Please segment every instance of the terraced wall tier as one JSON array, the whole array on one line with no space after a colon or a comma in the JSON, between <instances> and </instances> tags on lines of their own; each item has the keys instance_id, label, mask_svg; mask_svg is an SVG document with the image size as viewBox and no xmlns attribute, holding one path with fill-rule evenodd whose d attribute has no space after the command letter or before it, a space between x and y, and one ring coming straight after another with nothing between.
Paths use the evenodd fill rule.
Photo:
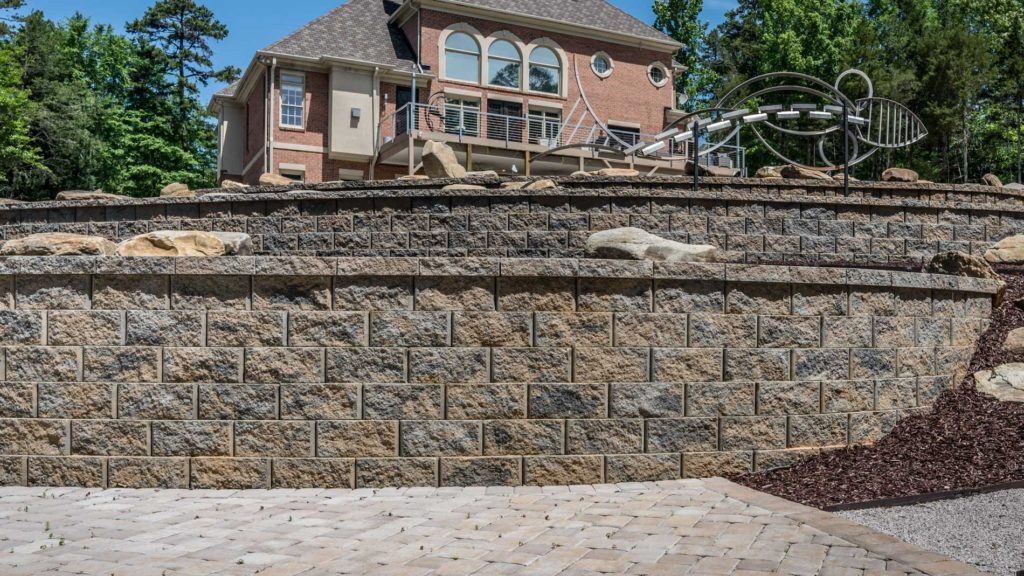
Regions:
<instances>
[{"instance_id":1,"label":"terraced wall tier","mask_svg":"<svg viewBox=\"0 0 1024 576\"><path fill-rule=\"evenodd\" d=\"M825 448L871 441L888 431L903 415L926 406L964 373L979 334L986 326L995 287L992 281L879 270L558 259L310 258L133 259L68 257L0 259L0 352L0 484L132 487L245 488L331 486L582 484L707 476L782 465Z\"/></svg>"},{"instance_id":2,"label":"terraced wall tier","mask_svg":"<svg viewBox=\"0 0 1024 576\"><path fill-rule=\"evenodd\" d=\"M936 253L953 250L981 254L993 243L1024 230L1024 197L988 187L858 183L845 198L838 184L808 182L718 179L704 182L700 192L691 191L686 180L648 178L627 180L563 179L555 189L534 192L496 189L497 181L487 181L489 190L440 190L444 182L333 183L302 192L278 188L251 189L249 194L212 194L199 199L146 199L107 204L95 202L53 202L0 207L0 231L5 239L56 231L98 235L117 241L154 230L193 229L250 233L258 253L277 255L444 257L582 257L586 239L594 231L631 225L682 242L713 244L724 251L723 261L753 263L807 263L918 264Z\"/></svg>"}]
</instances>

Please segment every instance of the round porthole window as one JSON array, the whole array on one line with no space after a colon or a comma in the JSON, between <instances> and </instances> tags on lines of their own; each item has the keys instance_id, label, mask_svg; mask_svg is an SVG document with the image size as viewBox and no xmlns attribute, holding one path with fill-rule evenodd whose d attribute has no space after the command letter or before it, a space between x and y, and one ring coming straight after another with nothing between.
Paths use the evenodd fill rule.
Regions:
<instances>
[{"instance_id":1,"label":"round porthole window","mask_svg":"<svg viewBox=\"0 0 1024 576\"><path fill-rule=\"evenodd\" d=\"M658 87L664 86L668 81L668 72L664 65L657 63L653 63L648 69L648 76L651 83Z\"/></svg>"},{"instance_id":2,"label":"round porthole window","mask_svg":"<svg viewBox=\"0 0 1024 576\"><path fill-rule=\"evenodd\" d=\"M606 78L611 75L611 74L615 65L609 55L603 52L599 52L593 55L591 62L593 72L600 78Z\"/></svg>"}]
</instances>

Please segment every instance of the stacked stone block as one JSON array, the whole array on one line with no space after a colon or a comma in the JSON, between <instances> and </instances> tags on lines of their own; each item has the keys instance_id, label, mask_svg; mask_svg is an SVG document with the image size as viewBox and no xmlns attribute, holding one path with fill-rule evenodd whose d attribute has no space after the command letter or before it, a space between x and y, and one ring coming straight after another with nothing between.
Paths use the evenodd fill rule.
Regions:
<instances>
[{"instance_id":1,"label":"stacked stone block","mask_svg":"<svg viewBox=\"0 0 1024 576\"><path fill-rule=\"evenodd\" d=\"M558 259L416 258L282 258L260 257L206 259L9 258L0 262L0 340L3 382L0 386L0 482L8 484L175 488L439 485L585 484L703 476L784 465L825 448L872 441L961 377L991 310L992 281L876 270Z\"/></svg>"}]
</instances>

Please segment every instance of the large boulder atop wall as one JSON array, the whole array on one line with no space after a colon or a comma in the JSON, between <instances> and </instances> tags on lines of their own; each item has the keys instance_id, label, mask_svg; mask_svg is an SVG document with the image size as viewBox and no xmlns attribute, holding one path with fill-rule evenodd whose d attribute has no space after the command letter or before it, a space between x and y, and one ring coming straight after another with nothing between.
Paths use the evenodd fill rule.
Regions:
<instances>
[{"instance_id":1,"label":"large boulder atop wall","mask_svg":"<svg viewBox=\"0 0 1024 576\"><path fill-rule=\"evenodd\" d=\"M424 174L414 174L412 175L404 175L397 178L397 180L402 181L419 181L428 180L431 178Z\"/></svg>"},{"instance_id":2,"label":"large boulder atop wall","mask_svg":"<svg viewBox=\"0 0 1024 576\"><path fill-rule=\"evenodd\" d=\"M995 306L1001 305L1006 293L1006 284L998 273L982 258L961 252L947 252L936 254L925 268L928 273L998 280L1002 285L994 297Z\"/></svg>"},{"instance_id":3,"label":"large boulder atop wall","mask_svg":"<svg viewBox=\"0 0 1024 576\"><path fill-rule=\"evenodd\" d=\"M248 186L242 183L232 180L223 180L221 183L221 188L227 190L244 190L248 188Z\"/></svg>"},{"instance_id":4,"label":"large boulder atop wall","mask_svg":"<svg viewBox=\"0 0 1024 576\"><path fill-rule=\"evenodd\" d=\"M591 258L664 261L670 262L713 261L718 250L713 246L685 244L656 236L638 228L618 228L598 232L591 235L586 242L586 255Z\"/></svg>"},{"instance_id":5,"label":"large boulder atop wall","mask_svg":"<svg viewBox=\"0 0 1024 576\"><path fill-rule=\"evenodd\" d=\"M919 174L915 171L907 168L891 167L882 172L882 181L887 182L893 182L914 183L919 181Z\"/></svg>"},{"instance_id":6,"label":"large boulder atop wall","mask_svg":"<svg viewBox=\"0 0 1024 576\"><path fill-rule=\"evenodd\" d=\"M826 180L831 181L831 177L824 173L816 170L812 170L801 166L791 164L783 167L780 171L781 177L788 179L815 180Z\"/></svg>"},{"instance_id":7,"label":"large boulder atop wall","mask_svg":"<svg viewBox=\"0 0 1024 576\"><path fill-rule=\"evenodd\" d=\"M998 188L1002 188L1003 184L999 177L991 173L986 173L981 180L982 184L989 186Z\"/></svg>"},{"instance_id":8,"label":"large boulder atop wall","mask_svg":"<svg viewBox=\"0 0 1024 576\"><path fill-rule=\"evenodd\" d=\"M468 174L466 170L459 162L453 149L446 144L429 140L423 145L422 156L423 168L426 175L433 179L460 178L465 178Z\"/></svg>"},{"instance_id":9,"label":"large boulder atop wall","mask_svg":"<svg viewBox=\"0 0 1024 576\"><path fill-rule=\"evenodd\" d=\"M1024 402L1024 363L1010 363L998 366L991 370L983 370L975 373L974 377L978 391L1004 402Z\"/></svg>"},{"instance_id":10,"label":"large boulder atop wall","mask_svg":"<svg viewBox=\"0 0 1024 576\"><path fill-rule=\"evenodd\" d=\"M249 234L220 232L190 231L154 231L128 239L117 246L118 255L126 257L210 257L251 255L253 251Z\"/></svg>"},{"instance_id":11,"label":"large boulder atop wall","mask_svg":"<svg viewBox=\"0 0 1024 576\"><path fill-rule=\"evenodd\" d=\"M1010 183L1003 186L1004 189L1009 190L1020 191L1024 191L1024 184L1018 183Z\"/></svg>"},{"instance_id":12,"label":"large boulder atop wall","mask_svg":"<svg viewBox=\"0 0 1024 576\"><path fill-rule=\"evenodd\" d=\"M8 240L0 249L0 255L6 256L115 256L117 247L113 242L101 237L62 233L41 233L22 238Z\"/></svg>"},{"instance_id":13,"label":"large boulder atop wall","mask_svg":"<svg viewBox=\"0 0 1024 576\"><path fill-rule=\"evenodd\" d=\"M590 175L601 177L638 177L641 173L635 169L623 168L605 168L590 173Z\"/></svg>"},{"instance_id":14,"label":"large boulder atop wall","mask_svg":"<svg viewBox=\"0 0 1024 576\"><path fill-rule=\"evenodd\" d=\"M294 184L294 181L282 175L270 173L263 173L259 179L259 184L262 186L286 186Z\"/></svg>"},{"instance_id":15,"label":"large boulder atop wall","mask_svg":"<svg viewBox=\"0 0 1024 576\"><path fill-rule=\"evenodd\" d=\"M22 204L26 203L25 201L9 198L0 198L0 205L11 205Z\"/></svg>"},{"instance_id":16,"label":"large boulder atop wall","mask_svg":"<svg viewBox=\"0 0 1024 576\"><path fill-rule=\"evenodd\" d=\"M755 178L764 179L779 179L783 178L782 173L782 166L764 166L759 168L754 175Z\"/></svg>"},{"instance_id":17,"label":"large boulder atop wall","mask_svg":"<svg viewBox=\"0 0 1024 576\"><path fill-rule=\"evenodd\" d=\"M190 197L196 195L191 192L188 185L175 182L163 187L160 192L160 197Z\"/></svg>"},{"instance_id":18,"label":"large boulder atop wall","mask_svg":"<svg viewBox=\"0 0 1024 576\"><path fill-rule=\"evenodd\" d=\"M1024 235L1016 235L1002 239L990 248L984 255L984 259L988 262L994 264L1020 264L1024 263Z\"/></svg>"},{"instance_id":19,"label":"large boulder atop wall","mask_svg":"<svg viewBox=\"0 0 1024 576\"><path fill-rule=\"evenodd\" d=\"M61 201L84 201L107 200L123 200L127 198L126 196L104 192L100 190L91 191L74 190L59 192L56 196L56 200Z\"/></svg>"}]
</instances>

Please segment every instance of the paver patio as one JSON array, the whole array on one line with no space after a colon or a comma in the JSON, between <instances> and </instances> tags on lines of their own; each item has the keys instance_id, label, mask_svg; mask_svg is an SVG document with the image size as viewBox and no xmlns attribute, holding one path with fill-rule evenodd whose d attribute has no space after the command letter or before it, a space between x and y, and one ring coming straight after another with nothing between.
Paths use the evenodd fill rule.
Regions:
<instances>
[{"instance_id":1,"label":"paver patio","mask_svg":"<svg viewBox=\"0 0 1024 576\"><path fill-rule=\"evenodd\" d=\"M478 574L775 574L867 575L872 574L980 574L975 569L832 515L733 484L721 478L618 485L542 488L427 488L371 490L183 491L5 488L0 491L0 573L9 576L47 574L108 574L131 576L171 574L259 574L263 575L366 574L437 575Z\"/></svg>"}]
</instances>

